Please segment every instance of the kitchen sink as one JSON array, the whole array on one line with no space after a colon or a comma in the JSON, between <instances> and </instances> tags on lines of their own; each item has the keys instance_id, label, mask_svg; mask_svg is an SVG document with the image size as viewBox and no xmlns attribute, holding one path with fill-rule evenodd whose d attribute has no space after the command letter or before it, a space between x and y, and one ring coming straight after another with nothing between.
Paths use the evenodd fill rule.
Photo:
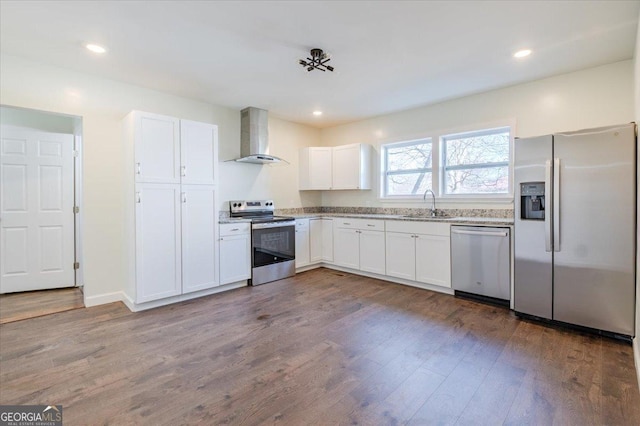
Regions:
<instances>
[{"instance_id":1,"label":"kitchen sink","mask_svg":"<svg viewBox=\"0 0 640 426\"><path fill-rule=\"evenodd\" d=\"M401 216L404 218L415 219L442 220L449 220L458 219L458 217L448 216L440 216L432 217L431 215L425 214L410 214L408 215Z\"/></svg>"}]
</instances>

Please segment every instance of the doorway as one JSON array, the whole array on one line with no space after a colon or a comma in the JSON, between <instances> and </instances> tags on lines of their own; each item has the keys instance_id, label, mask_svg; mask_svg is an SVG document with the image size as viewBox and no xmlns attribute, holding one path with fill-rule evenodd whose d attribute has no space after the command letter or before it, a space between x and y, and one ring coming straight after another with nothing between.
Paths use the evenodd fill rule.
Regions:
<instances>
[{"instance_id":1,"label":"doorway","mask_svg":"<svg viewBox=\"0 0 640 426\"><path fill-rule=\"evenodd\" d=\"M8 106L0 106L0 293L4 297L10 293L24 293L23 299L32 295L41 299L46 294L38 291L82 286L80 238L80 189L82 121L80 117Z\"/></svg>"}]
</instances>

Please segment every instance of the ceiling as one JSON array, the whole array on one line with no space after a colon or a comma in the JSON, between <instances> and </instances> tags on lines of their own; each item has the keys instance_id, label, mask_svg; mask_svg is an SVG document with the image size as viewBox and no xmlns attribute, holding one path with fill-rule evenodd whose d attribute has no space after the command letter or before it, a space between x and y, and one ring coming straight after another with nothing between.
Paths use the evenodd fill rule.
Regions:
<instances>
[{"instance_id":1,"label":"ceiling","mask_svg":"<svg viewBox=\"0 0 640 426\"><path fill-rule=\"evenodd\" d=\"M608 63L630 59L634 53L640 1L254 1L0 1L0 48L1 52L236 109L252 106L266 109L278 117L319 127L326 127ZM317 46L329 53L336 72L305 71L297 62ZM108 53L99 57L82 47L87 41L106 45ZM534 51L530 57L516 61L511 54L526 46ZM320 118L311 115L316 108L325 112Z\"/></svg>"}]
</instances>

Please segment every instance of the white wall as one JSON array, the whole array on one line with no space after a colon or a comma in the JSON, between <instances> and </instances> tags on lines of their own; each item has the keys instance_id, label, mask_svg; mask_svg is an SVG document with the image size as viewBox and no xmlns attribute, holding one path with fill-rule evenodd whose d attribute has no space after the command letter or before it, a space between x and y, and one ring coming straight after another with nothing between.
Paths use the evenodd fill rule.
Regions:
<instances>
[{"instance_id":1,"label":"white wall","mask_svg":"<svg viewBox=\"0 0 640 426\"><path fill-rule=\"evenodd\" d=\"M125 237L124 217L124 171L125 159L122 138L122 120L126 114L135 109L215 124L219 125L220 159L225 160L239 156L240 115L238 111L110 80L95 77L65 69L50 66L3 54L0 58L0 103L7 105L63 113L82 117L83 137L83 196L84 230L83 241L85 298L90 303L104 302L122 289L125 276ZM317 206L319 194L300 196L290 182L297 182L297 153L288 153L297 144L319 144L318 130L272 118L270 122L271 138L271 153L289 159L293 163L288 166L261 166L230 163L221 164L221 201L251 197L270 197L287 207L300 207L304 201Z\"/></svg>"},{"instance_id":2,"label":"white wall","mask_svg":"<svg viewBox=\"0 0 640 426\"><path fill-rule=\"evenodd\" d=\"M510 119L516 119L515 136L523 137L616 124L633 121L634 117L633 82L633 60L617 63L558 76L423 107L390 114L322 130L321 137L323 145L332 146L359 142L372 144L379 155L380 143L408 140L427 135L433 130L467 128ZM376 160L374 187L371 191L347 191L323 192L322 204L326 206L385 206L389 207L416 206L410 203L382 202L378 199L379 191L379 160ZM437 207L462 208L512 208L512 204L491 205L446 203L440 201Z\"/></svg>"},{"instance_id":3,"label":"white wall","mask_svg":"<svg viewBox=\"0 0 640 426\"><path fill-rule=\"evenodd\" d=\"M237 140L230 146L221 147L220 152L222 184L221 193L222 208L228 210L228 200L256 199L273 198L277 208L311 207L320 205L321 199L321 194L313 191L298 191L298 151L300 147L311 146L318 146L320 142L320 130L307 126L282 120L272 116L269 117L269 153L285 160L291 164L281 163L269 165L259 165L224 161L237 158L240 154L239 133L240 125L238 112L238 120L236 128L238 132Z\"/></svg>"}]
</instances>

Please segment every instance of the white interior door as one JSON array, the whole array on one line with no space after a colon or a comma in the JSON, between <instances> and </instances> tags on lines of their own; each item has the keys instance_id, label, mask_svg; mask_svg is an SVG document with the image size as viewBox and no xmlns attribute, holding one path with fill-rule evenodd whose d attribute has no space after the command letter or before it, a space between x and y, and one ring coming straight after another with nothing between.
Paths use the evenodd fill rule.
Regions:
<instances>
[{"instance_id":1,"label":"white interior door","mask_svg":"<svg viewBox=\"0 0 640 426\"><path fill-rule=\"evenodd\" d=\"M75 286L74 274L73 151L73 135L40 132L35 130L8 126L1 126L0 169L1 183L0 210L0 293L5 293Z\"/></svg>"}]
</instances>

